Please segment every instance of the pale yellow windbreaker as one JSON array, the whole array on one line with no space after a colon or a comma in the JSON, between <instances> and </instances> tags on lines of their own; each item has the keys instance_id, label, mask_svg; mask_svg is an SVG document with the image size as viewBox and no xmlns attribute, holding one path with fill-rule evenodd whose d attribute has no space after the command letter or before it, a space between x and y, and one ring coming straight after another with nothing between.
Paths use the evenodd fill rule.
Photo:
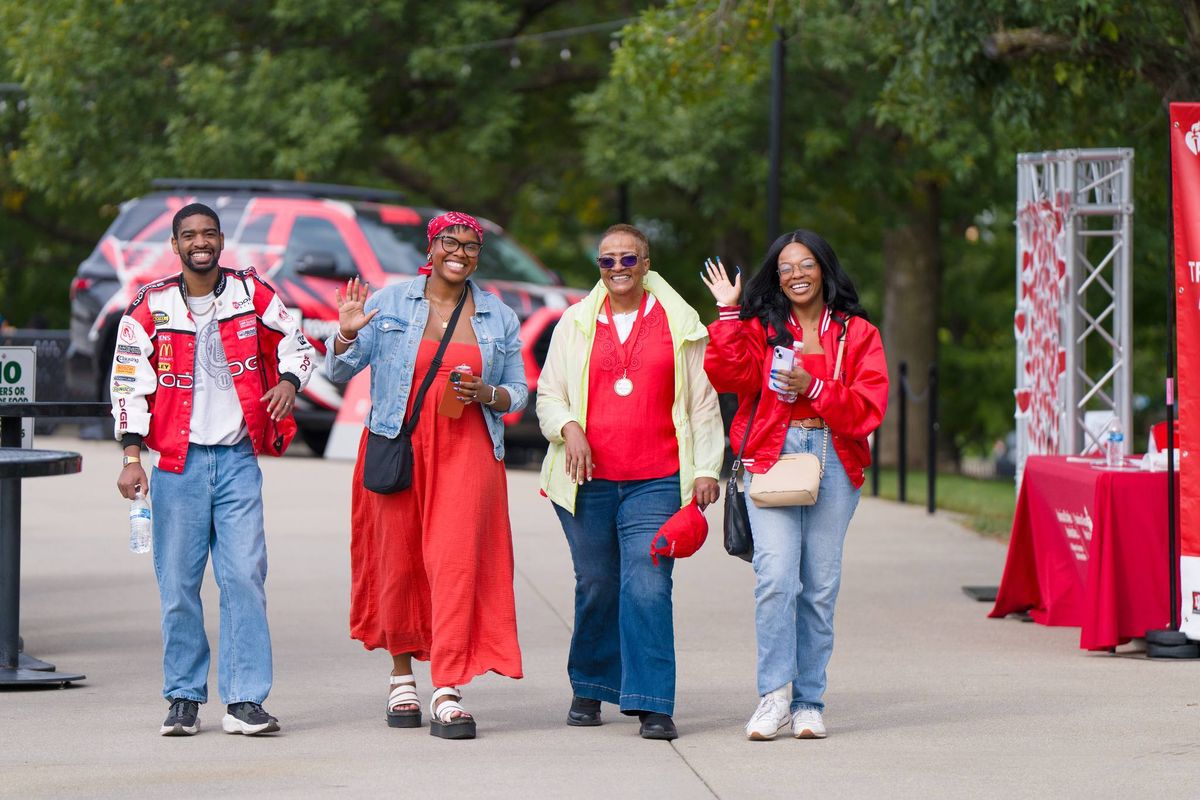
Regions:
<instances>
[{"instance_id":1,"label":"pale yellow windbreaker","mask_svg":"<svg viewBox=\"0 0 1200 800\"><path fill-rule=\"evenodd\" d=\"M667 317L675 355L675 387L672 414L676 432L680 462L681 507L691 501L696 477L718 478L724 451L724 435L717 397L702 366L708 335L695 310L653 270L644 277L644 288L662 305ZM589 364L598 316L608 292L599 281L588 296L565 312L554 331L545 365L538 380L536 410L542 433L550 443L541 471L541 488L553 502L574 514L577 485L565 474L563 427L570 422L578 422L586 432Z\"/></svg>"}]
</instances>

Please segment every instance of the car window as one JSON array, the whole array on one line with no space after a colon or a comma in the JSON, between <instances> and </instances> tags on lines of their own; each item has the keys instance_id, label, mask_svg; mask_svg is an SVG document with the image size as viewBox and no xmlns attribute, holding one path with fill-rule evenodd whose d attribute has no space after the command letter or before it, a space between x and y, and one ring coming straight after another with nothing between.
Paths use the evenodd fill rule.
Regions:
<instances>
[{"instance_id":1,"label":"car window","mask_svg":"<svg viewBox=\"0 0 1200 800\"><path fill-rule=\"evenodd\" d=\"M246 245L269 245L269 236L271 228L275 221L275 213L259 214L239 232L238 243Z\"/></svg>"},{"instance_id":2,"label":"car window","mask_svg":"<svg viewBox=\"0 0 1200 800\"><path fill-rule=\"evenodd\" d=\"M510 238L492 233L486 236L484 248L481 252L479 272L482 277L503 280L522 281L537 284L546 285L552 283L545 270L538 264L518 245Z\"/></svg>"},{"instance_id":3,"label":"car window","mask_svg":"<svg viewBox=\"0 0 1200 800\"><path fill-rule=\"evenodd\" d=\"M427 243L424 220L420 225L406 224L386 224L375 214L363 211L359 217L361 225L386 272L413 274L426 262L425 255ZM553 283L546 271L512 240L505 235L490 232L485 235L484 247L480 254L479 277L486 279L516 281L545 285Z\"/></svg>"},{"instance_id":4,"label":"car window","mask_svg":"<svg viewBox=\"0 0 1200 800\"><path fill-rule=\"evenodd\" d=\"M424 249L419 249L414 245L413 237L404 233L410 231L417 231L417 235L423 243L423 236L418 229L411 226L383 224L377 216L366 212L360 212L359 217L360 226L377 257L382 268L386 273L395 274L416 275L419 269L425 262Z\"/></svg>"},{"instance_id":5,"label":"car window","mask_svg":"<svg viewBox=\"0 0 1200 800\"><path fill-rule=\"evenodd\" d=\"M350 275L356 273L357 269L349 249L341 235L330 221L321 218L306 216L297 216L284 255L284 271L294 272L299 261L306 255L310 253L320 252L332 255L336 262L338 271Z\"/></svg>"}]
</instances>

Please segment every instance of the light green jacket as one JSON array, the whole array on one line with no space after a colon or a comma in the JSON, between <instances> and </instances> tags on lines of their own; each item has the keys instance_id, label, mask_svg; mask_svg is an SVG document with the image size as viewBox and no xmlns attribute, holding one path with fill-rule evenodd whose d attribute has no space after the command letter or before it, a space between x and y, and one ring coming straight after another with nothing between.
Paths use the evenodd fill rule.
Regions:
<instances>
[{"instance_id":1,"label":"light green jacket","mask_svg":"<svg viewBox=\"0 0 1200 800\"><path fill-rule=\"evenodd\" d=\"M702 366L708 335L695 310L653 270L644 277L644 287L665 310L675 355L675 388L672 415L676 431L680 464L681 507L692 500L694 480L699 477L718 479L724 451L724 435L717 397ZM574 514L577 485L566 475L563 429L568 422L578 422L586 433L589 363L599 314L608 292L599 281L588 296L565 311L553 334L544 368L538 380L536 410L542 433L550 443L541 471L541 489L553 502Z\"/></svg>"}]
</instances>

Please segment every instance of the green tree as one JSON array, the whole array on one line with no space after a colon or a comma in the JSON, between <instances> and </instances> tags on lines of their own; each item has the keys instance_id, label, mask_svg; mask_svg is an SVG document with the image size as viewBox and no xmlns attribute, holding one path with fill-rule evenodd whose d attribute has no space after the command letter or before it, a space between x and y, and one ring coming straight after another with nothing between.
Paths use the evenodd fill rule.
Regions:
<instances>
[{"instance_id":1,"label":"green tree","mask_svg":"<svg viewBox=\"0 0 1200 800\"><path fill-rule=\"evenodd\" d=\"M1136 150L1134 240L1135 392L1161 399L1165 335L1167 228L1167 102L1200 97L1200 7L1190 2L1103 0L987 0L970 4L923 2L889 5L892 26L907 44L904 57L894 63L878 105L880 121L904 129L916 142L937 152L985 153L990 144L995 158L958 160L957 180L1011 187L1014 159L1017 152L1082 147L1132 147ZM963 305L945 304L941 315L955 342L968 343L960 334L974 328L971 341L983 343L977 322L964 318ZM1004 335L1011 370L1011 336L998 318L993 331ZM1011 268L998 257L995 269L1011 282ZM1011 193L1001 205L1007 218ZM976 357L964 346L963 356Z\"/></svg>"},{"instance_id":2,"label":"green tree","mask_svg":"<svg viewBox=\"0 0 1200 800\"><path fill-rule=\"evenodd\" d=\"M1013 210L1017 152L1070 147L1134 145L1137 149L1137 253L1150 268L1137 271L1138 320L1158 318L1161 250L1164 123L1157 108L1167 89L1193 82L1195 14L1168 3L1004 0L967 4L914 0L794 0L788 4L765 0L679 0L646 12L625 31L608 80L579 105L589 126L587 155L593 170L628 180L646 193L683 195L704 241L731 248L743 259L761 249L765 199L769 50L778 26L787 40L784 194L784 225L817 228L835 244L874 312L880 312L891 365L908 360L913 392L923 396L926 364L936 359L942 366L942 419L953 452L983 447L1012 427ZM910 406L910 459L923 459L924 409L920 402ZM1141 356L1153 351L1162 331L1152 325L1138 339ZM884 428L885 459L895 442L895 417Z\"/></svg>"},{"instance_id":3,"label":"green tree","mask_svg":"<svg viewBox=\"0 0 1200 800\"><path fill-rule=\"evenodd\" d=\"M545 34L585 24L625 19L646 4L608 0L585 5L552 0L474 0L436 4L399 0L354 4L332 0L253 3L214 0L200 9L159 1L103 4L56 0L16 0L0 5L0 40L11 81L20 83L30 104L16 145L9 150L8 173L17 186L59 206L112 204L145 191L152 178L172 175L333 180L397 186L412 192L414 201L476 211L512 228L555 267L573 269L583 258L585 236L609 219L607 185L583 173L577 159L579 130L570 110L573 95L593 87L608 69L610 30L602 29L561 38Z\"/></svg>"},{"instance_id":4,"label":"green tree","mask_svg":"<svg viewBox=\"0 0 1200 800\"><path fill-rule=\"evenodd\" d=\"M882 325L893 373L899 359L912 362L914 390L924 388L926 366L937 358L937 323L943 259L942 224L949 212L945 188L953 173L895 126L878 123L876 105L896 43L883 15L860 15L857 5L826 1L785 4L759 0L734 4L716 0L682 0L645 13L624 34L609 80L581 104L581 114L592 123L587 145L591 165L640 185L665 184L689 197L700 229L712 230L718 247L729 247L745 263L763 251L770 48L779 28L787 39L785 154L782 178L785 228L808 227L820 231L835 245ZM910 458L918 463L924 456L923 403L917 402L910 417ZM895 446L893 414L884 429L885 445ZM655 123L660 135L643 135Z\"/></svg>"}]
</instances>

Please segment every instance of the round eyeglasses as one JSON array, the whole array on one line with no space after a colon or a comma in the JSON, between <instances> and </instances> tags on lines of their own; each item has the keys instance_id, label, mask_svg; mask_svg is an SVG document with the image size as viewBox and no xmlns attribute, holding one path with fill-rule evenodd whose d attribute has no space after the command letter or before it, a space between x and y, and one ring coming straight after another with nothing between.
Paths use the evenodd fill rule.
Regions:
<instances>
[{"instance_id":1,"label":"round eyeglasses","mask_svg":"<svg viewBox=\"0 0 1200 800\"><path fill-rule=\"evenodd\" d=\"M607 256L602 256L597 258L597 262L600 267L604 269L613 269L618 263L622 266L628 268L636 266L640 260L640 256L633 254L628 254L618 258Z\"/></svg>"},{"instance_id":2,"label":"round eyeglasses","mask_svg":"<svg viewBox=\"0 0 1200 800\"><path fill-rule=\"evenodd\" d=\"M452 253L456 252L461 248L467 257L474 257L478 256L482 248L482 244L477 242L463 242L449 235L440 235L434 238L440 240L442 248L446 253Z\"/></svg>"}]
</instances>

